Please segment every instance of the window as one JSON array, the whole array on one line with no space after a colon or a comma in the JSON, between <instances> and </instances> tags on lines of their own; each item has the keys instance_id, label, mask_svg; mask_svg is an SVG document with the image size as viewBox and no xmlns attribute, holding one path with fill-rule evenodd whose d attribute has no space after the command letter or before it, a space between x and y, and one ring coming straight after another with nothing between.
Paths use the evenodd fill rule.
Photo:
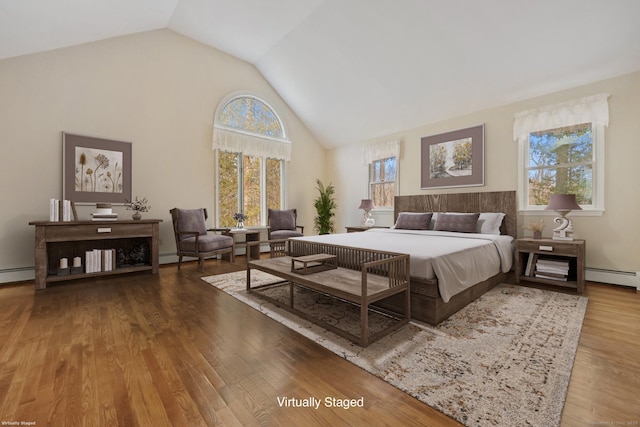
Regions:
<instances>
[{"instance_id":1,"label":"window","mask_svg":"<svg viewBox=\"0 0 640 427\"><path fill-rule=\"evenodd\" d=\"M589 123L530 133L529 141L529 161L526 168L528 201L528 206L547 206L551 194L576 194L576 199L580 205L592 205L593 199L593 188L592 184L593 170L593 136L592 125Z\"/></svg>"},{"instance_id":2,"label":"window","mask_svg":"<svg viewBox=\"0 0 640 427\"><path fill-rule=\"evenodd\" d=\"M599 214L604 210L604 126L608 125L608 114L607 95L603 94L516 115L516 121L514 127L514 136L519 142L519 207L521 211L539 212L547 206L551 194L574 194L583 211Z\"/></svg>"},{"instance_id":3,"label":"window","mask_svg":"<svg viewBox=\"0 0 640 427\"><path fill-rule=\"evenodd\" d=\"M369 196L373 201L377 208L393 208L394 204L394 198L396 194L396 181L397 177L396 156L373 161L369 166Z\"/></svg>"},{"instance_id":4,"label":"window","mask_svg":"<svg viewBox=\"0 0 640 427\"><path fill-rule=\"evenodd\" d=\"M368 193L367 198L371 198L378 209L393 209L394 203L394 198L398 193L398 161L400 149L400 142L396 140L386 142L369 144L364 146L362 151L363 163L368 165Z\"/></svg>"},{"instance_id":5,"label":"window","mask_svg":"<svg viewBox=\"0 0 640 427\"><path fill-rule=\"evenodd\" d=\"M216 223L222 227L234 226L233 213L242 212L249 216L244 225L253 226L265 224L268 208L279 209L284 208L284 161L290 159L290 143L285 137L285 129L275 110L264 101L252 95L233 95L224 100L218 108L214 130L214 148L217 153L217 202Z\"/></svg>"}]
</instances>

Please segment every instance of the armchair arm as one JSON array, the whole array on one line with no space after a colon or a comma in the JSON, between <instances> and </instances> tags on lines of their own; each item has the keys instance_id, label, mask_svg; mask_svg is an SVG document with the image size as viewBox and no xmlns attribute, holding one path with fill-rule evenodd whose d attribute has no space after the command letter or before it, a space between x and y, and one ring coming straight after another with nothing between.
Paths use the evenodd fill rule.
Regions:
<instances>
[{"instance_id":1,"label":"armchair arm","mask_svg":"<svg viewBox=\"0 0 640 427\"><path fill-rule=\"evenodd\" d=\"M304 226L296 225L296 228L299 228L301 233L304 233Z\"/></svg>"}]
</instances>

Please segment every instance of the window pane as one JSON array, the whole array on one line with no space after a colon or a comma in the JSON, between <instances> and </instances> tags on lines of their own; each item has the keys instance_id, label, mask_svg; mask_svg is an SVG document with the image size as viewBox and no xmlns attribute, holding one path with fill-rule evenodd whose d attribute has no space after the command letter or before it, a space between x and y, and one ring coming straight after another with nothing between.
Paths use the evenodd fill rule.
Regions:
<instances>
[{"instance_id":1,"label":"window pane","mask_svg":"<svg viewBox=\"0 0 640 427\"><path fill-rule=\"evenodd\" d=\"M546 168L533 169L529 171L529 205L540 206L547 205L551 194L576 194L578 204L585 205L592 204L592 169L591 165L578 165L580 166L568 167Z\"/></svg>"},{"instance_id":2,"label":"window pane","mask_svg":"<svg viewBox=\"0 0 640 427\"><path fill-rule=\"evenodd\" d=\"M266 159L266 181L267 203L267 209L282 209L281 200L281 180L282 172L281 174L282 161L274 159Z\"/></svg>"},{"instance_id":3,"label":"window pane","mask_svg":"<svg viewBox=\"0 0 640 427\"><path fill-rule=\"evenodd\" d=\"M284 137L283 129L280 122L274 112L265 104L259 100L251 97L238 97L226 104L219 116L220 123L230 127L247 131L262 135L278 137Z\"/></svg>"},{"instance_id":4,"label":"window pane","mask_svg":"<svg viewBox=\"0 0 640 427\"><path fill-rule=\"evenodd\" d=\"M396 157L379 160L372 162L370 168L370 182L376 182L395 181L396 177Z\"/></svg>"},{"instance_id":5,"label":"window pane","mask_svg":"<svg viewBox=\"0 0 640 427\"><path fill-rule=\"evenodd\" d=\"M572 163L591 162L593 157L592 151L593 143L591 123L531 133L529 142L530 148L530 157L529 166L534 167L547 166Z\"/></svg>"},{"instance_id":6,"label":"window pane","mask_svg":"<svg viewBox=\"0 0 640 427\"><path fill-rule=\"evenodd\" d=\"M389 183L371 184L371 197L373 200L376 207L392 207L393 205L395 193L395 182Z\"/></svg>"},{"instance_id":7,"label":"window pane","mask_svg":"<svg viewBox=\"0 0 640 427\"><path fill-rule=\"evenodd\" d=\"M384 163L385 177L387 181L395 181L396 179L396 159L397 158L394 157L386 159L385 158Z\"/></svg>"},{"instance_id":8,"label":"window pane","mask_svg":"<svg viewBox=\"0 0 640 427\"><path fill-rule=\"evenodd\" d=\"M245 226L255 226L260 225L261 213L261 202L260 179L261 158L248 156L244 156L244 180L243 184L244 206L243 211L249 218L244 222Z\"/></svg>"},{"instance_id":9,"label":"window pane","mask_svg":"<svg viewBox=\"0 0 640 427\"><path fill-rule=\"evenodd\" d=\"M228 227L235 226L235 222L232 215L237 212L239 204L238 199L238 154L225 152L220 151L218 155L219 161L218 168L219 178L219 225L223 227Z\"/></svg>"}]
</instances>

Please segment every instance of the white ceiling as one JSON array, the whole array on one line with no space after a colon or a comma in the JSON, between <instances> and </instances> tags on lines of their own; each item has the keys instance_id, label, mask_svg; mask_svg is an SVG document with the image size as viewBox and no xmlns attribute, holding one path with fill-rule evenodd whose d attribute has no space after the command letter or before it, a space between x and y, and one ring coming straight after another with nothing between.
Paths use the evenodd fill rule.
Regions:
<instances>
[{"instance_id":1,"label":"white ceiling","mask_svg":"<svg viewBox=\"0 0 640 427\"><path fill-rule=\"evenodd\" d=\"M629 0L209 0L0 0L0 59L74 45L135 32L168 28L254 64L320 141L328 147L361 141L491 107L611 77L640 69L640 0Z\"/></svg>"}]
</instances>

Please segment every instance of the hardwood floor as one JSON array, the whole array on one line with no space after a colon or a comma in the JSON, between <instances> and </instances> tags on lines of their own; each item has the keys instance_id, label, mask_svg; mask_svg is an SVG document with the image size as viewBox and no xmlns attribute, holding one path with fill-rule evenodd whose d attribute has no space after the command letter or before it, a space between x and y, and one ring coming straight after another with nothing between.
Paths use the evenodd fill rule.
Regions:
<instances>
[{"instance_id":1,"label":"hardwood floor","mask_svg":"<svg viewBox=\"0 0 640 427\"><path fill-rule=\"evenodd\" d=\"M200 280L201 276L241 270L244 260L241 256L233 266L225 261L206 261L204 274L199 272L196 263L186 263L179 272L175 265L162 267L159 275L141 274L65 282L36 293L33 283L0 286L0 422L33 422L37 425L68 426L204 426L357 425L454 426L458 423ZM640 390L640 295L633 290L588 282L585 295L590 298L562 420L562 426L613 425L640 425L637 395ZM364 408L280 408L277 398L310 397L364 398Z\"/></svg>"}]
</instances>

